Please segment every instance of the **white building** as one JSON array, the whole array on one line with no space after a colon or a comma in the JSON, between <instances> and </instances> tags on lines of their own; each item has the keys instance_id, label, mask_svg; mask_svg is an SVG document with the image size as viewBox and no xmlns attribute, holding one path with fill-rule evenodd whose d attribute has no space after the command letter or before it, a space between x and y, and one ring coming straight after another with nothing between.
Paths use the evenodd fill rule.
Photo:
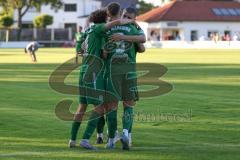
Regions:
<instances>
[{"instance_id":1,"label":"white building","mask_svg":"<svg viewBox=\"0 0 240 160\"><path fill-rule=\"evenodd\" d=\"M63 4L62 8L57 11L53 9L52 10L50 5L43 5L40 10L40 12L39 12L34 8L30 9L23 18L23 27L31 27L33 23L34 18L39 15L42 14L47 14L53 16L53 21L54 21L52 25L48 26L48 28L67 28L72 27L70 28L76 29L77 26L85 26L86 18L91 12L101 8L101 2L96 0L62 0L64 4ZM15 12L14 15L15 21L17 21L17 12Z\"/></svg>"},{"instance_id":2,"label":"white building","mask_svg":"<svg viewBox=\"0 0 240 160\"><path fill-rule=\"evenodd\" d=\"M144 0L145 2L150 3L151 3L155 6L161 6L173 0Z\"/></svg>"},{"instance_id":3,"label":"white building","mask_svg":"<svg viewBox=\"0 0 240 160\"><path fill-rule=\"evenodd\" d=\"M184 41L213 40L240 40L240 3L235 1L212 1L207 0L203 1L173 1L161 7L152 10L142 15L137 18L140 24L145 31L147 36L148 40L157 41L180 40Z\"/></svg>"}]
</instances>

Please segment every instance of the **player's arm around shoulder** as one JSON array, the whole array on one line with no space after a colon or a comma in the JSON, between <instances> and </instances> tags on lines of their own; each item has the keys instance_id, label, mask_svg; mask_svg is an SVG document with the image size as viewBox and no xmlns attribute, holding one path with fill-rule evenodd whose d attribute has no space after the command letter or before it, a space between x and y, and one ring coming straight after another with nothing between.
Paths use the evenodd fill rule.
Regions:
<instances>
[{"instance_id":1,"label":"player's arm around shoulder","mask_svg":"<svg viewBox=\"0 0 240 160\"><path fill-rule=\"evenodd\" d=\"M145 43L146 41L146 39L145 35L125 35L117 34L113 34L110 38L111 41L126 41L140 43Z\"/></svg>"},{"instance_id":2,"label":"player's arm around shoulder","mask_svg":"<svg viewBox=\"0 0 240 160\"><path fill-rule=\"evenodd\" d=\"M115 26L129 24L134 22L133 20L125 19L120 19L116 20L106 23L97 24L95 28L95 31L99 34L105 33L105 32Z\"/></svg>"},{"instance_id":3,"label":"player's arm around shoulder","mask_svg":"<svg viewBox=\"0 0 240 160\"><path fill-rule=\"evenodd\" d=\"M129 34L127 35L115 34L110 37L110 40L115 41L126 41L140 43L145 43L146 41L146 37L143 31L142 30L138 30L135 26L136 25L132 25L132 24L128 26L130 30Z\"/></svg>"},{"instance_id":4,"label":"player's arm around shoulder","mask_svg":"<svg viewBox=\"0 0 240 160\"><path fill-rule=\"evenodd\" d=\"M116 26L120 25L124 25L134 23L134 20L128 19L124 19L120 18L120 19L109 22L105 24L105 31L108 30L113 27Z\"/></svg>"}]
</instances>

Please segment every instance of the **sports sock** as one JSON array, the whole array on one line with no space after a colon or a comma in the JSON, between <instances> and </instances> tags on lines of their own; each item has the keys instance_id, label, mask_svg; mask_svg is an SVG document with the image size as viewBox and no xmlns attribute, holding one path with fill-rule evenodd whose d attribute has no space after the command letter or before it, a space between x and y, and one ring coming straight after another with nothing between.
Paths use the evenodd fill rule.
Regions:
<instances>
[{"instance_id":1,"label":"sports sock","mask_svg":"<svg viewBox=\"0 0 240 160\"><path fill-rule=\"evenodd\" d=\"M132 143L132 134L130 133L128 134L129 142L130 143Z\"/></svg>"},{"instance_id":2,"label":"sports sock","mask_svg":"<svg viewBox=\"0 0 240 160\"><path fill-rule=\"evenodd\" d=\"M100 115L96 112L94 111L92 111L91 115L88 122L87 127L83 135L83 138L81 139L90 139L90 138L94 132L95 128L96 130L97 124L99 120Z\"/></svg>"},{"instance_id":3,"label":"sports sock","mask_svg":"<svg viewBox=\"0 0 240 160\"><path fill-rule=\"evenodd\" d=\"M103 115L101 118L100 116L97 126L97 132L98 134L102 134L104 130L105 123L105 119Z\"/></svg>"},{"instance_id":4,"label":"sports sock","mask_svg":"<svg viewBox=\"0 0 240 160\"><path fill-rule=\"evenodd\" d=\"M129 133L127 129L123 129L123 133L127 138Z\"/></svg>"},{"instance_id":5,"label":"sports sock","mask_svg":"<svg viewBox=\"0 0 240 160\"><path fill-rule=\"evenodd\" d=\"M71 135L71 140L75 141L77 138L78 131L80 127L81 123L82 122L78 122L74 121L72 124Z\"/></svg>"},{"instance_id":6,"label":"sports sock","mask_svg":"<svg viewBox=\"0 0 240 160\"><path fill-rule=\"evenodd\" d=\"M113 144L114 142L114 138L109 138L108 140L108 144Z\"/></svg>"},{"instance_id":7,"label":"sports sock","mask_svg":"<svg viewBox=\"0 0 240 160\"><path fill-rule=\"evenodd\" d=\"M107 117L108 129L108 134L109 138L113 138L115 137L115 133L117 128L117 111L115 110L113 111L109 111L111 112L107 113Z\"/></svg>"},{"instance_id":8,"label":"sports sock","mask_svg":"<svg viewBox=\"0 0 240 160\"><path fill-rule=\"evenodd\" d=\"M103 137L103 133L97 133L97 138L101 137L102 139Z\"/></svg>"},{"instance_id":9,"label":"sports sock","mask_svg":"<svg viewBox=\"0 0 240 160\"><path fill-rule=\"evenodd\" d=\"M123 129L123 134L127 136L128 136L128 133L131 127L131 125L133 121L133 108L131 107L126 107L125 106L123 115L122 119Z\"/></svg>"}]
</instances>

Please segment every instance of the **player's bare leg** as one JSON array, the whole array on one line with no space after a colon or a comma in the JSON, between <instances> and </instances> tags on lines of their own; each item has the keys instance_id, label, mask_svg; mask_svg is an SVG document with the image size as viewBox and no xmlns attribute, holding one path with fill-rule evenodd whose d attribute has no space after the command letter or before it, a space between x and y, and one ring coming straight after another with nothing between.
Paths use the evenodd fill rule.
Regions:
<instances>
[{"instance_id":1,"label":"player's bare leg","mask_svg":"<svg viewBox=\"0 0 240 160\"><path fill-rule=\"evenodd\" d=\"M36 56L35 52L33 52L29 55L31 55L32 61L33 62L37 62Z\"/></svg>"}]
</instances>

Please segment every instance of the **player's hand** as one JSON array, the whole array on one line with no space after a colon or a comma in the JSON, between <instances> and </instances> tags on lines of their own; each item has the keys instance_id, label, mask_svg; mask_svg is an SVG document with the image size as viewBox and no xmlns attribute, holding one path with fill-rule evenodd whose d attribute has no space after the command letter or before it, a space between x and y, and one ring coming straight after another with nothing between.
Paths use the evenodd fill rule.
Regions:
<instances>
[{"instance_id":1,"label":"player's hand","mask_svg":"<svg viewBox=\"0 0 240 160\"><path fill-rule=\"evenodd\" d=\"M110 41L119 41L124 40L124 35L118 34L112 34L114 35L110 36L109 40L110 38Z\"/></svg>"}]
</instances>

